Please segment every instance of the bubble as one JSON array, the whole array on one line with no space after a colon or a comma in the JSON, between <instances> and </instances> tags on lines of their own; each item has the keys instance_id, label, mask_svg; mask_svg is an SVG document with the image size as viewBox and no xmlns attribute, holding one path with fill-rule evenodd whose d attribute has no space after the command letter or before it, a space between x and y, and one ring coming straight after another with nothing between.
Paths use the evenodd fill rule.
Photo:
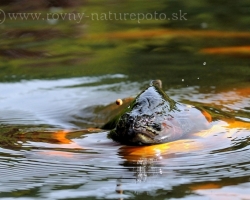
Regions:
<instances>
[{"instance_id":1,"label":"bubble","mask_svg":"<svg viewBox=\"0 0 250 200\"><path fill-rule=\"evenodd\" d=\"M206 65L206 62L204 62L203 65Z\"/></svg>"},{"instance_id":2,"label":"bubble","mask_svg":"<svg viewBox=\"0 0 250 200\"><path fill-rule=\"evenodd\" d=\"M184 80L185 79L182 79L182 83Z\"/></svg>"}]
</instances>

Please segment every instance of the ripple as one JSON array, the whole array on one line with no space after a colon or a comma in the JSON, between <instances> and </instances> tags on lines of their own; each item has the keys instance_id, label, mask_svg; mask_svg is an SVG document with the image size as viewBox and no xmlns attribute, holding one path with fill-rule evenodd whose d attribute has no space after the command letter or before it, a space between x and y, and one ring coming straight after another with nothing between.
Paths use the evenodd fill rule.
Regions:
<instances>
[{"instance_id":1,"label":"ripple","mask_svg":"<svg viewBox=\"0 0 250 200\"><path fill-rule=\"evenodd\" d=\"M28 190L36 188L50 187L50 192L41 192L41 196L45 198L53 198L58 195L57 199L78 198L89 197L102 198L109 196L132 198L133 192L156 191L167 188L171 189L181 184L187 184L191 183L213 181L217 182L224 178L230 178L250 176L250 147L247 145L234 149L235 142L242 144L248 140L248 130L234 131L230 130L231 139L227 137L219 131L229 131L226 127L223 129L216 129L210 132L200 134L204 137L189 138L162 145L157 145L149 147L128 147L118 145L107 140L105 132L93 134L88 134L81 138L71 140L82 147L81 151L67 148L66 146L58 151L56 144L53 149L53 144L49 145L45 143L42 149L38 149L42 144L35 142L26 144L30 151L21 151L17 157L9 157L4 148L5 156L0 156L0 174L2 178L0 189L1 192L9 192L17 190ZM116 182L119 178L122 183L123 190L128 193L120 195L115 192ZM147 148L147 154L130 157L126 157L133 153L136 155L136 151L142 151L142 148ZM66 186L71 188L67 190L57 188L62 186ZM179 148L187 143L190 148ZM92 193L97 189L99 193ZM71 189L78 185L77 189ZM216 138L212 134L217 134ZM9 151L10 154L15 152Z\"/></svg>"},{"instance_id":2,"label":"ripple","mask_svg":"<svg viewBox=\"0 0 250 200\"><path fill-rule=\"evenodd\" d=\"M68 79L50 80L39 80L23 81L19 83L0 83L0 99L1 109L0 122L7 124L31 124L35 125L44 124L52 125L63 128L80 128L75 124L71 123L72 119L70 116L77 115L78 110L95 105L104 105L115 100L118 94L122 99L134 93L136 93L133 87L128 87L121 83L112 83L104 85L100 84L104 81L110 79L119 79L124 80L127 76L119 74L114 75L110 75L95 77L72 78ZM82 87L73 87L78 84L82 84ZM93 82L93 85L84 86L84 84L89 84ZM118 90L113 91L114 86L118 88ZM26 103L19 103L24 102Z\"/></svg>"},{"instance_id":3,"label":"ripple","mask_svg":"<svg viewBox=\"0 0 250 200\"><path fill-rule=\"evenodd\" d=\"M115 198L156 197L162 199L171 197L170 193L176 193L183 192L186 198L195 198L199 195L209 196L209 190L218 196L227 194L230 188L234 190L231 194L242 197L248 197L239 195L238 189L248 185L250 178L250 165L249 108L250 96L237 90L205 93L198 87L191 87L183 89L170 89L168 93L177 100L187 100L217 107L228 111L233 110L237 121L216 121L211 124L211 129L193 134L180 140L164 144L144 147L134 147L120 145L106 138L107 132L102 132L93 133L76 131L71 135L66 134L64 138L58 138L53 134L47 133L41 136L22 138L17 137L9 141L1 137L0 160L0 174L1 178L0 191L8 197L14 192L29 192L30 196L35 193L34 199L38 199L101 198ZM61 127L77 127L77 117L81 120L84 114L80 112L89 106L104 105L116 99L126 97L137 93L138 83L111 83L104 85L98 85L98 81L115 78L125 78L119 76L97 77L85 79L56 80L48 81L27 81L20 92L11 97L16 90L9 91L8 87L13 87L12 83L4 89L8 92L0 98L5 113L0 115L0 121L6 123L39 124L43 123ZM29 105L17 105L18 101L27 101ZM202 189L202 185L208 188L207 190Z\"/></svg>"}]
</instances>

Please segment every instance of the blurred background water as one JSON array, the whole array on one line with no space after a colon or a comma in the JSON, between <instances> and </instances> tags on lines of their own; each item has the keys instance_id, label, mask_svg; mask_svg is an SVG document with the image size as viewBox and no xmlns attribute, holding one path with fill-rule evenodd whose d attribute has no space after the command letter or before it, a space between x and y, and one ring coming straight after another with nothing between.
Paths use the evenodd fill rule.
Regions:
<instances>
[{"instance_id":1,"label":"blurred background water","mask_svg":"<svg viewBox=\"0 0 250 200\"><path fill-rule=\"evenodd\" d=\"M0 199L144 199L148 198L163 199L249 199L250 173L249 141L250 125L250 1L218 1L212 0L198 1L168 0L148 1L125 0L121 1L79 0L72 1L62 0L1 0L0 5L0 146ZM215 108L233 115L236 120L215 121L212 129L188 138L167 144L148 147L128 147L117 144L106 138L107 132L96 130L77 131L72 135L65 137L65 132L52 132L59 130L75 130L99 127L108 120L114 107L113 102L118 98L134 97L153 79L162 79L163 89L174 99L181 102ZM15 136L20 132L28 133L24 136Z\"/></svg>"}]
</instances>

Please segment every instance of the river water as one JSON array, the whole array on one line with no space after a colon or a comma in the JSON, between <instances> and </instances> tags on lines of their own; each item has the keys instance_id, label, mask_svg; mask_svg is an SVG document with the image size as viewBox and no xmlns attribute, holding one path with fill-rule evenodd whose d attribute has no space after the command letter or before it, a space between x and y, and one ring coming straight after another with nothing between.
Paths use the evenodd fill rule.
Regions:
<instances>
[{"instance_id":1,"label":"river water","mask_svg":"<svg viewBox=\"0 0 250 200\"><path fill-rule=\"evenodd\" d=\"M158 199L167 198L215 199L230 198L236 199L249 198L250 194L248 190L250 174L248 172L250 167L249 146L249 118L235 115L240 121L215 121L211 129L196 134L191 137L165 144L146 147L129 147L118 144L106 138L107 132L98 130L80 131L78 130L93 125L84 118L87 108L99 105L106 105L113 102L117 97L122 98L136 95L140 90L140 83L128 81L124 82L125 75L118 74L95 77L89 77L48 80L33 80L10 83L1 83L1 123L5 128L18 127L24 132L39 131L47 135L39 137L25 136L21 138L1 139L1 182L0 189L3 199L17 198L24 199L92 199L104 198L108 199L137 198L149 198L154 197ZM174 99L180 101L201 102L206 105L213 102L222 109L235 111L239 110L249 113L250 101L250 93L245 88L231 91L215 92L213 86L210 92L202 93L198 86L175 89L169 89L168 94ZM69 133L69 137L63 137L64 133L56 130L75 130L74 134ZM107 84L101 84L106 79L116 79L117 83ZM45 124L50 125L46 128L47 133L40 127Z\"/></svg>"},{"instance_id":2,"label":"river water","mask_svg":"<svg viewBox=\"0 0 250 200\"><path fill-rule=\"evenodd\" d=\"M25 4L20 5L17 1L1 3L0 8L7 16L1 25L0 55L0 199L153 199L250 199L250 71L249 64L250 41L248 9L247 1L228 3L228 6L212 1L206 3L175 1L159 0L152 5L134 1L108 2L95 1L68 3L50 6L42 3L32 3L27 0ZM118 112L118 106L114 103L116 99L134 97L154 79L162 79L163 89L174 100L193 105L202 106L221 115L218 119L211 122L211 128L166 144L140 147L127 146L116 143L107 138L108 131L98 129ZM187 20L150 20L144 19L139 22L134 20L101 20L85 18L81 20L59 19L50 20L45 18L50 13L84 13L90 16L94 13L100 14L111 12L147 13L162 12L166 14L180 13L187 12ZM40 12L44 18L39 20L29 19L9 19L7 13L22 12ZM1 11L0 20L4 19Z\"/></svg>"}]
</instances>

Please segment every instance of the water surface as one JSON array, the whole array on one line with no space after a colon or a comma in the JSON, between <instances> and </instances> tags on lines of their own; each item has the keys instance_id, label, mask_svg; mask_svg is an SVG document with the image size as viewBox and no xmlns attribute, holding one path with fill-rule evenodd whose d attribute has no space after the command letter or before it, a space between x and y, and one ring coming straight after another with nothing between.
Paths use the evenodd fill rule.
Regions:
<instances>
[{"instance_id":1,"label":"water surface","mask_svg":"<svg viewBox=\"0 0 250 200\"><path fill-rule=\"evenodd\" d=\"M195 1L186 2L160 0L153 5L149 2L144 3L132 1L114 2L91 1L87 2L77 1L73 4L62 3L58 5L32 4L28 1L20 6L17 1L10 3L3 1L0 8L6 12L40 12L45 16L47 12L85 12L89 15L93 12L140 12L145 13L157 11L171 14L180 10L187 13L187 21L143 20L140 24L132 20L95 20L85 19L80 23L70 20L57 20L53 21L39 20L7 20L1 24L0 55L0 199L172 199L249 199L250 169L250 87L249 48L250 42L248 8L248 2L228 2L227 6L222 3L211 1L202 3ZM108 131L98 129L117 112L116 99L136 96L153 79L162 79L164 91L174 100L215 110L222 114L221 119L211 122L211 128L170 143L145 147L131 147L118 144L107 138Z\"/></svg>"},{"instance_id":2,"label":"water surface","mask_svg":"<svg viewBox=\"0 0 250 200\"><path fill-rule=\"evenodd\" d=\"M219 121L213 122L213 127L209 130L197 133L184 139L165 144L146 147L129 147L118 144L106 138L107 132L98 130L78 131L79 129L88 127L87 117L79 124L79 119L83 118L87 107L105 105L112 102L117 97L121 98L137 94L141 86L138 82L124 81L128 77L119 74L107 76L50 80L38 80L24 81L17 83L2 83L6 91L1 97L2 113L7 113L1 116L1 124L8 124L10 131L12 126L21 127L21 132L35 132L33 137L31 133L23 137L1 137L1 184L0 189L3 197L13 196L17 197L24 196L33 198L64 199L87 198L105 198L112 199L156 196L158 198L173 198L177 197L198 198L228 195L228 190L239 198L243 195L240 191L247 186L250 174L248 174L250 158L248 154L249 148L249 118L235 115L242 121ZM230 91L215 92L213 86L210 92L202 92L199 86L182 89L171 89L167 92L176 100L181 101L198 102L209 105L215 105L224 110L242 111L247 116L249 112L250 93L242 93L246 88ZM105 79L118 79L122 80L111 84L100 84ZM62 130L77 129L72 133L55 132L60 129ZM44 132L42 126L46 127L51 132ZM96 114L90 110L88 116ZM214 195L210 196L209 190L213 191ZM8 134L6 126L4 135ZM243 197L249 197L247 192Z\"/></svg>"}]
</instances>

